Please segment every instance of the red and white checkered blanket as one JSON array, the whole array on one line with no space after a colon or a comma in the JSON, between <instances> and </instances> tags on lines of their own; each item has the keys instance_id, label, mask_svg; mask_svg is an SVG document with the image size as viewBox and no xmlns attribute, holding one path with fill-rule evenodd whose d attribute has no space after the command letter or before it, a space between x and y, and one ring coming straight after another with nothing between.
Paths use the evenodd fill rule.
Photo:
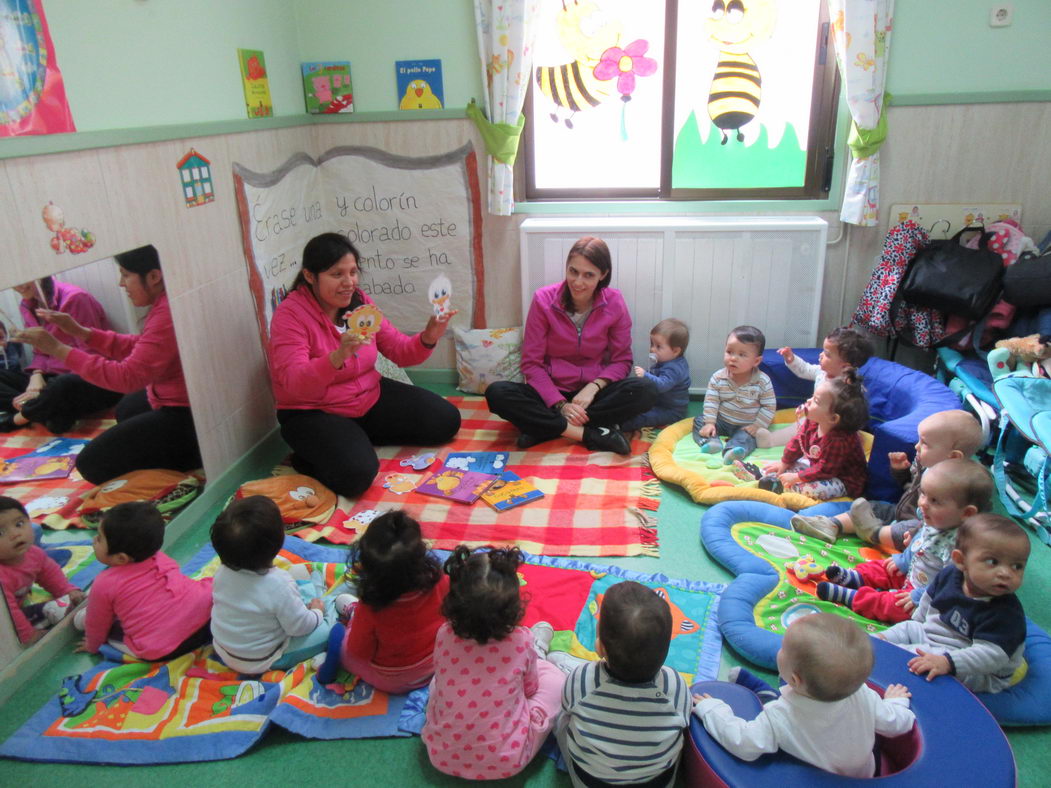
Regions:
<instances>
[{"instance_id":1,"label":"red and white checkered blanket","mask_svg":"<svg viewBox=\"0 0 1051 788\"><path fill-rule=\"evenodd\" d=\"M374 484L356 501L341 500L340 508L327 524L296 531L296 535L309 541L352 542L361 524L347 517L363 510L401 508L420 522L425 536L438 549L450 549L458 545L516 545L533 554L550 555L601 556L658 555L655 511L659 505L660 483L650 471L644 456L649 441L635 440L631 457L591 452L579 444L557 439L524 451L515 449L516 429L490 413L482 397L452 397L462 414L462 428L452 443L440 449L439 458L427 471L416 471L400 462L423 451L414 447L380 447L380 472ZM421 480L450 452L510 451L507 469L532 482L546 497L499 513L480 500L472 504L457 503L411 491L400 495L383 486L388 474L399 474Z\"/></svg>"}]
</instances>

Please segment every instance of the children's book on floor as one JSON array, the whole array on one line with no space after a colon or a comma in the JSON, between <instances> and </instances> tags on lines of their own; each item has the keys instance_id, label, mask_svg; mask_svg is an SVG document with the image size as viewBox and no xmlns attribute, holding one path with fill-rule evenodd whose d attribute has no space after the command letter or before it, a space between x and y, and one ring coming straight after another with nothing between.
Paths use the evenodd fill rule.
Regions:
<instances>
[{"instance_id":1,"label":"children's book on floor","mask_svg":"<svg viewBox=\"0 0 1051 788\"><path fill-rule=\"evenodd\" d=\"M64 478L68 477L73 470L76 454L67 455L27 455L0 461L0 483L4 484L17 482Z\"/></svg>"},{"instance_id":2,"label":"children's book on floor","mask_svg":"<svg viewBox=\"0 0 1051 788\"><path fill-rule=\"evenodd\" d=\"M501 474L499 479L493 482L481 496L482 500L498 512L505 511L515 507L544 497L544 493L529 481L521 478L513 472L506 471Z\"/></svg>"},{"instance_id":3,"label":"children's book on floor","mask_svg":"<svg viewBox=\"0 0 1051 788\"><path fill-rule=\"evenodd\" d=\"M446 469L477 472L499 476L505 469L509 456L509 452L450 452L444 459L443 464Z\"/></svg>"},{"instance_id":4,"label":"children's book on floor","mask_svg":"<svg viewBox=\"0 0 1051 788\"><path fill-rule=\"evenodd\" d=\"M329 61L327 62L305 62L301 64L304 87L305 100L307 112L311 114L332 114L353 112L353 93L351 79L351 64L346 61Z\"/></svg>"},{"instance_id":5,"label":"children's book on floor","mask_svg":"<svg viewBox=\"0 0 1051 788\"><path fill-rule=\"evenodd\" d=\"M455 501L469 504L475 502L479 497L498 477L492 474L443 468L427 478L416 488L416 492L444 498Z\"/></svg>"}]
</instances>

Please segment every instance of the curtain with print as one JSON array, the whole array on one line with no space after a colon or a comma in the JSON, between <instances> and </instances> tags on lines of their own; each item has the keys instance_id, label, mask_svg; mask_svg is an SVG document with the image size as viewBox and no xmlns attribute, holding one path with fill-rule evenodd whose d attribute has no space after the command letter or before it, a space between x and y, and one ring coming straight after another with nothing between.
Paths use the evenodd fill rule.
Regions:
<instances>
[{"instance_id":1,"label":"curtain with print","mask_svg":"<svg viewBox=\"0 0 1051 788\"><path fill-rule=\"evenodd\" d=\"M474 0L479 53L484 72L485 96L485 113L472 102L467 113L477 125L485 142L488 154L489 194L489 212L494 215L510 216L514 208L513 165L524 120L522 109L529 82L539 0Z\"/></svg>"},{"instance_id":2,"label":"curtain with print","mask_svg":"<svg viewBox=\"0 0 1051 788\"><path fill-rule=\"evenodd\" d=\"M842 221L861 226L875 226L878 220L879 194L879 149L886 136L885 91L886 72L893 21L894 0L828 0L836 57L853 123L848 143L852 154L840 217Z\"/></svg>"}]
</instances>

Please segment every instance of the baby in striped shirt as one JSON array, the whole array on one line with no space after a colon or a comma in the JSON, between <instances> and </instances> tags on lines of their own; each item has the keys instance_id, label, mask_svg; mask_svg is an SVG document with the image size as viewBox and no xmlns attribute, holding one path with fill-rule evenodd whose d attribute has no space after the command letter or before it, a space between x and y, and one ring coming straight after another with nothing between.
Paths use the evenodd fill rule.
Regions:
<instances>
[{"instance_id":1,"label":"baby in striped shirt","mask_svg":"<svg viewBox=\"0 0 1051 788\"><path fill-rule=\"evenodd\" d=\"M686 683L679 673L663 664L671 641L672 618L668 603L652 590L631 580L612 585L604 596L600 610L595 648L602 660L589 661L576 668L567 679L562 692L562 710L555 727L556 735L574 786L646 784L655 788L674 785L683 739L682 730L689 725L692 702Z\"/></svg>"},{"instance_id":2,"label":"baby in striped shirt","mask_svg":"<svg viewBox=\"0 0 1051 788\"><path fill-rule=\"evenodd\" d=\"M762 332L754 326L742 325L733 329L727 338L724 353L724 367L713 374L709 381L703 405L703 415L695 418L692 435L702 452L709 454L722 453L724 464L729 465L744 459L757 448L756 434L770 425L776 411L776 397L770 378L758 369L761 362L766 340ZM729 436L724 447L719 435Z\"/></svg>"}]
</instances>

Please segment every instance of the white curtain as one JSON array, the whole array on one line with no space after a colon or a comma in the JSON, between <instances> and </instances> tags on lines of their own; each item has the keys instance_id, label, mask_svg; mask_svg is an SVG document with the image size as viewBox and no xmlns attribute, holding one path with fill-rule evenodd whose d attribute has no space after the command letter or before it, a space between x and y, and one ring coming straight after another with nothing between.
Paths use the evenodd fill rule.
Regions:
<instances>
[{"instance_id":1,"label":"white curtain","mask_svg":"<svg viewBox=\"0 0 1051 788\"><path fill-rule=\"evenodd\" d=\"M879 194L879 147L886 133L884 88L893 20L894 0L828 0L837 61L853 123L850 144L853 155L849 170L840 218L845 222L863 226L875 226L878 220Z\"/></svg>"},{"instance_id":2,"label":"white curtain","mask_svg":"<svg viewBox=\"0 0 1051 788\"><path fill-rule=\"evenodd\" d=\"M491 124L519 128L523 104L529 83L538 10L538 0L474 0L478 42L485 87L485 114ZM491 154L488 158L489 190L489 212L495 215L510 216L514 208L512 155L509 162L495 160Z\"/></svg>"}]
</instances>

